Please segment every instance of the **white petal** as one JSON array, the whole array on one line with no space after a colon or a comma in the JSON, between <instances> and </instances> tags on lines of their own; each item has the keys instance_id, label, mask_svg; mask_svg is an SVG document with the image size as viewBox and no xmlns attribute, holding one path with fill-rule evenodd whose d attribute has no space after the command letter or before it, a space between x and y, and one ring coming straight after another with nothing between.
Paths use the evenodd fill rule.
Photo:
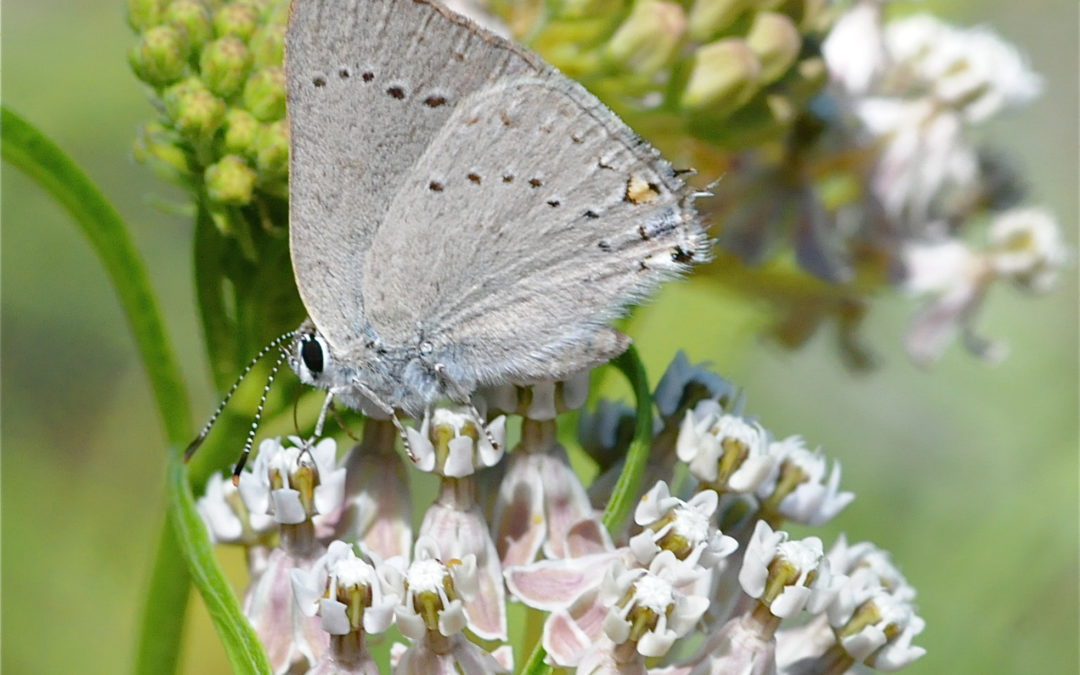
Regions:
<instances>
[{"instance_id":1,"label":"white petal","mask_svg":"<svg viewBox=\"0 0 1080 675\"><path fill-rule=\"evenodd\" d=\"M319 602L319 613L323 630L332 635L345 635L351 632L351 628L349 620L346 614L346 606L339 601L326 598L322 598Z\"/></svg>"},{"instance_id":2,"label":"white petal","mask_svg":"<svg viewBox=\"0 0 1080 675\"><path fill-rule=\"evenodd\" d=\"M298 490L283 488L271 491L271 499L273 506L273 513L276 521L285 524L297 524L305 521L308 517L300 498Z\"/></svg>"}]
</instances>

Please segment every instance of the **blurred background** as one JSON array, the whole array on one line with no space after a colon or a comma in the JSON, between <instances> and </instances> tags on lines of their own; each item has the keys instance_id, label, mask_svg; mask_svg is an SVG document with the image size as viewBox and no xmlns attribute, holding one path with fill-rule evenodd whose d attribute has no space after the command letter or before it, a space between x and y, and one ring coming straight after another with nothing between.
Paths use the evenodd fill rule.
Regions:
<instances>
[{"instance_id":1,"label":"blurred background","mask_svg":"<svg viewBox=\"0 0 1080 675\"><path fill-rule=\"evenodd\" d=\"M780 436L797 433L843 462L843 486L858 498L822 535L828 544L840 530L888 549L919 593L919 608L929 627L917 642L930 651L909 673L1077 673L1077 478L1077 268L1072 264L1055 293L1033 299L996 286L979 322L987 335L1008 341L1013 353L1000 367L986 366L956 347L930 372L913 367L901 349L901 336L916 305L898 297L880 297L866 323L865 336L881 358L878 369L858 376L842 369L827 331L799 352L786 352L755 337L755 321L745 311L726 312L715 291L690 282L670 287L638 315L633 331L654 381L679 347L695 361L708 360L747 391L749 411ZM12 673L115 673L130 667L147 571L161 519L164 446L148 386L110 286L88 245L58 206L21 174L5 165L2 177L2 513L3 670ZM200 418L211 411L219 396L210 385L192 298L189 218L164 214L154 203L184 197L130 159L133 133L153 113L125 58L133 39L124 19L124 3L13 0L4 4L3 103L34 123L75 158L120 209L148 266ZM1045 94L1029 108L992 124L986 133L1018 157L1032 185L1032 200L1055 211L1073 244L1077 235L1077 4L1073 0L927 2L924 7L960 24L987 23L1024 50L1046 81ZM222 650L195 599L184 658L185 672L228 672Z\"/></svg>"}]
</instances>

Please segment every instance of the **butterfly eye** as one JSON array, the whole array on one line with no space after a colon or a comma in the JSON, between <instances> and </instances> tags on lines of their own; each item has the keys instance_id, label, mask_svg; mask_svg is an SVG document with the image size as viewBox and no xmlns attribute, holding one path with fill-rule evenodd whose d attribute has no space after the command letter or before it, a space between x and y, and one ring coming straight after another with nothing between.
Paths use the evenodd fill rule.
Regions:
<instances>
[{"instance_id":1,"label":"butterfly eye","mask_svg":"<svg viewBox=\"0 0 1080 675\"><path fill-rule=\"evenodd\" d=\"M317 376L323 371L324 365L324 356L322 346L318 340L314 338L307 338L302 340L301 349L301 356L307 369L313 376Z\"/></svg>"}]
</instances>

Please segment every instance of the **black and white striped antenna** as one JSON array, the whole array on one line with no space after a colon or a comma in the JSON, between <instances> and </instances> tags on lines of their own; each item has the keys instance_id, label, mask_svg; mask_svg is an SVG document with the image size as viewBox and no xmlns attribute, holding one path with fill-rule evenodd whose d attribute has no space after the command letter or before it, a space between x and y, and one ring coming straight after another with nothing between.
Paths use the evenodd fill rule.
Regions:
<instances>
[{"instance_id":1,"label":"black and white striped antenna","mask_svg":"<svg viewBox=\"0 0 1080 675\"><path fill-rule=\"evenodd\" d=\"M205 440L214 424L219 418L245 378L256 365L270 352L288 340L293 339L298 331L291 331L280 336L264 347L250 360L217 407L198 435L186 448L183 457L185 462L189 461L194 454ZM268 390L285 356L284 351L274 367L269 380L264 388L255 421L253 426L257 428L265 402ZM248 443L241 461L245 461L255 433L254 427L249 433Z\"/></svg>"}]
</instances>

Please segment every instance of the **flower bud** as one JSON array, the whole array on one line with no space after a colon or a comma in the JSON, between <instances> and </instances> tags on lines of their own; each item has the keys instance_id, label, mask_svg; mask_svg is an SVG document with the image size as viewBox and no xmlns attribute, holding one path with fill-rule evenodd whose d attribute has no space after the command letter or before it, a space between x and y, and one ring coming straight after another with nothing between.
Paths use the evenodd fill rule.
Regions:
<instances>
[{"instance_id":1,"label":"flower bud","mask_svg":"<svg viewBox=\"0 0 1080 675\"><path fill-rule=\"evenodd\" d=\"M212 37L213 31L209 13L204 4L198 0L174 0L167 8L165 15L167 21L185 30L191 51L196 52Z\"/></svg>"},{"instance_id":2,"label":"flower bud","mask_svg":"<svg viewBox=\"0 0 1080 675\"><path fill-rule=\"evenodd\" d=\"M761 64L746 42L738 38L726 38L701 47L696 51L690 76L680 102L684 108L695 111L710 107L714 113L730 112L746 102L758 90Z\"/></svg>"},{"instance_id":3,"label":"flower bud","mask_svg":"<svg viewBox=\"0 0 1080 675\"><path fill-rule=\"evenodd\" d=\"M649 75L668 65L677 53L677 49L686 31L686 17L680 5L672 2L642 2L635 7L628 18L618 29L606 47L606 57L639 74Z\"/></svg>"},{"instance_id":4,"label":"flower bud","mask_svg":"<svg viewBox=\"0 0 1080 675\"><path fill-rule=\"evenodd\" d=\"M795 25L789 17L775 12L759 12L755 16L749 31L746 36L746 43L758 58L761 64L760 84L767 84L781 77L789 68L795 60L801 47L801 37Z\"/></svg>"},{"instance_id":5,"label":"flower bud","mask_svg":"<svg viewBox=\"0 0 1080 675\"><path fill-rule=\"evenodd\" d=\"M261 182L269 182L287 178L288 172L289 148L289 131L287 122L283 119L272 123L260 125L258 130L254 149L256 154L256 166Z\"/></svg>"},{"instance_id":6,"label":"flower bud","mask_svg":"<svg viewBox=\"0 0 1080 675\"><path fill-rule=\"evenodd\" d=\"M142 31L161 23L165 11L166 0L128 0L128 21L130 26L137 31Z\"/></svg>"},{"instance_id":7,"label":"flower bud","mask_svg":"<svg viewBox=\"0 0 1080 675\"><path fill-rule=\"evenodd\" d=\"M284 48L285 25L280 23L261 26L253 35L249 42L249 46L256 66L260 67L281 66L283 62Z\"/></svg>"},{"instance_id":8,"label":"flower bud","mask_svg":"<svg viewBox=\"0 0 1080 675\"><path fill-rule=\"evenodd\" d=\"M207 168L204 175L207 192L211 200L222 204L233 205L243 205L250 202L253 194L256 177L255 171L248 166L242 158L236 155L227 155L215 164Z\"/></svg>"},{"instance_id":9,"label":"flower bud","mask_svg":"<svg viewBox=\"0 0 1080 675\"><path fill-rule=\"evenodd\" d=\"M186 69L189 50L187 38L181 30L171 26L156 26L146 30L129 55L130 64L138 78L155 87L160 87L171 83L183 77Z\"/></svg>"},{"instance_id":10,"label":"flower bud","mask_svg":"<svg viewBox=\"0 0 1080 675\"><path fill-rule=\"evenodd\" d=\"M264 122L270 122L284 117L286 96L285 89L285 76L284 69L279 66L265 68L254 73L248 80L244 88L243 97L244 107L254 115L257 120Z\"/></svg>"},{"instance_id":11,"label":"flower bud","mask_svg":"<svg viewBox=\"0 0 1080 675\"><path fill-rule=\"evenodd\" d=\"M258 26L258 13L256 9L248 5L236 3L231 3L223 6L216 11L213 18L213 25L215 33L218 37L233 36L245 41L252 35Z\"/></svg>"},{"instance_id":12,"label":"flower bud","mask_svg":"<svg viewBox=\"0 0 1080 675\"><path fill-rule=\"evenodd\" d=\"M609 16L620 10L624 4L622 0L556 0L550 3L552 14L559 19L580 20L600 16Z\"/></svg>"},{"instance_id":13,"label":"flower bud","mask_svg":"<svg viewBox=\"0 0 1080 675\"><path fill-rule=\"evenodd\" d=\"M176 182L191 174L191 167L188 155L179 145L179 137L159 123L149 123L140 128L137 134L133 150L133 156L138 162L147 164L164 179Z\"/></svg>"},{"instance_id":14,"label":"flower bud","mask_svg":"<svg viewBox=\"0 0 1080 675\"><path fill-rule=\"evenodd\" d=\"M190 78L169 88L163 95L166 110L172 117L175 128L191 141L206 141L220 127L224 120L226 107L223 101L214 96L198 78Z\"/></svg>"},{"instance_id":15,"label":"flower bud","mask_svg":"<svg viewBox=\"0 0 1080 675\"><path fill-rule=\"evenodd\" d=\"M752 4L752 0L695 0L689 15L689 32L692 39L700 41L707 41L728 26Z\"/></svg>"},{"instance_id":16,"label":"flower bud","mask_svg":"<svg viewBox=\"0 0 1080 675\"><path fill-rule=\"evenodd\" d=\"M257 153L256 142L260 124L248 111L234 108L227 111L224 129L224 149L226 153L242 155L253 159Z\"/></svg>"},{"instance_id":17,"label":"flower bud","mask_svg":"<svg viewBox=\"0 0 1080 675\"><path fill-rule=\"evenodd\" d=\"M213 93L223 98L230 98L239 93L244 85L252 64L252 56L244 42L234 36L228 36L209 43L202 52L200 59L200 69L202 79Z\"/></svg>"}]
</instances>

